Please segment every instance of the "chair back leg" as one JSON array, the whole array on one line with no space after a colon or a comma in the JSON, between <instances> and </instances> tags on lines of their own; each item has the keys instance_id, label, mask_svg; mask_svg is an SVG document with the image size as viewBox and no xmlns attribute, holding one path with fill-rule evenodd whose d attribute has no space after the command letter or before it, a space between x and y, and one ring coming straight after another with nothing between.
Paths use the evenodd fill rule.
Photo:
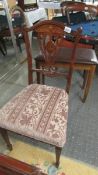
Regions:
<instances>
[{"instance_id":1,"label":"chair back leg","mask_svg":"<svg viewBox=\"0 0 98 175\"><path fill-rule=\"evenodd\" d=\"M7 130L6 130L2 128L0 128L0 132L3 138L6 143L9 150L11 151L12 149L12 144L10 142L8 135Z\"/></svg>"}]
</instances>

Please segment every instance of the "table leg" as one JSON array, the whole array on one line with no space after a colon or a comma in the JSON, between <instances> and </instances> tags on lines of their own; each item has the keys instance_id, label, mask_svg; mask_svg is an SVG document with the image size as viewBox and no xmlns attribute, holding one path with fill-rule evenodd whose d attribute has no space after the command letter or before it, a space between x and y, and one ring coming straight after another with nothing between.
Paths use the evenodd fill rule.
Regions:
<instances>
[{"instance_id":1,"label":"table leg","mask_svg":"<svg viewBox=\"0 0 98 175\"><path fill-rule=\"evenodd\" d=\"M88 77L89 73L88 69L86 72L86 69L83 73L83 80L82 89L85 89Z\"/></svg>"},{"instance_id":2,"label":"table leg","mask_svg":"<svg viewBox=\"0 0 98 175\"><path fill-rule=\"evenodd\" d=\"M93 78L95 71L96 65L91 65L91 68L90 69L87 73L87 78L84 90L84 95L82 100L84 103L86 99L89 92L90 88Z\"/></svg>"}]
</instances>

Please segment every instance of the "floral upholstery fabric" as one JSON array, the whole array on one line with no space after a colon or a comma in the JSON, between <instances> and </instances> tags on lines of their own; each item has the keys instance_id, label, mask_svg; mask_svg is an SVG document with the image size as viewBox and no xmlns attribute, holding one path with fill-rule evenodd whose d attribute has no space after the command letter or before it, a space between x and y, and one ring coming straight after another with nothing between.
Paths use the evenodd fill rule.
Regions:
<instances>
[{"instance_id":1,"label":"floral upholstery fabric","mask_svg":"<svg viewBox=\"0 0 98 175\"><path fill-rule=\"evenodd\" d=\"M63 147L64 144L66 140L66 128L67 124L68 108L68 96L65 90L49 86L44 85L32 84L34 85L29 85L25 88L13 98L5 105L1 108L0 113L0 127L29 137L38 140L48 143L49 143L56 146Z\"/></svg>"}]
</instances>

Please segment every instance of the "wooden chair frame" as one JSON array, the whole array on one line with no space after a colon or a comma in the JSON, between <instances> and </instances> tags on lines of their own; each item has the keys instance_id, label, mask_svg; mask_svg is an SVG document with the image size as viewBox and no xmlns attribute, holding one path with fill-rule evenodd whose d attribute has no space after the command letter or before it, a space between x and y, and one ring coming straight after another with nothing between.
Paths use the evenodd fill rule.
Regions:
<instances>
[{"instance_id":1,"label":"wooden chair frame","mask_svg":"<svg viewBox=\"0 0 98 175\"><path fill-rule=\"evenodd\" d=\"M24 34L25 41L26 43L26 47L28 55L27 54L28 58L28 72L29 84L33 83L32 82L32 72L31 74L32 70L32 64L31 57L32 57L30 48L30 44L29 39L28 32L31 32L33 29L33 27L29 28L24 28L23 30L21 29L17 29L15 30L14 28L14 31L15 33L19 33L20 32ZM11 144L7 133L7 129L1 128L0 127L0 132L6 143L8 148L10 149L8 150L12 150L12 144ZM56 160L56 164L55 162L56 167L58 167L60 162L60 158L62 147L59 147L55 146ZM64 27L63 23L62 26L63 28L61 29L64 29ZM64 33L64 30L63 31Z\"/></svg>"},{"instance_id":2,"label":"wooden chair frame","mask_svg":"<svg viewBox=\"0 0 98 175\"><path fill-rule=\"evenodd\" d=\"M98 7L94 5L88 5L82 2L77 2L67 1L69 2L64 1L63 2L62 1L60 5L61 7L61 11L63 16L67 15L69 26L71 22L70 20L70 16L69 13L72 12L78 12L82 11L85 12L89 12L92 19L92 16L97 16L98 14Z\"/></svg>"},{"instance_id":3,"label":"wooden chair frame","mask_svg":"<svg viewBox=\"0 0 98 175\"><path fill-rule=\"evenodd\" d=\"M78 45L79 41L81 37L80 32L82 31L78 30L77 32L74 32L74 37L75 35L77 39L74 45L71 59L73 59L72 60L71 64L67 63L64 63L60 65L60 62L59 65L54 63L55 60L54 60L51 62L48 61L47 63L51 65L48 66L61 67L65 67L69 68L69 72L71 75L71 76L68 76L69 74L67 74L68 81L67 85L67 91L69 91L71 83L71 79L72 74L74 70L74 69L81 70L86 70L87 72L87 80L84 86L85 86L85 94L84 99L85 101L88 91L89 87L91 83L94 73L96 65L97 64L90 64L80 63L82 64L75 63L75 58L76 49ZM45 29L50 32L51 30L51 26L53 23L54 27L57 24L59 33L56 32L58 31L52 29L53 32L54 30L54 34L58 35L62 37L63 35L63 39L60 40L62 44L62 45L66 43L64 42L63 44L64 34L64 25L62 22L61 24L56 22L45 20L47 21L44 21L29 28L24 28L24 30L22 31L24 34L24 35L26 46L28 61L28 78L29 84L33 83L32 75L32 71L37 71L38 73L42 72L42 75L47 75L45 74L43 74L43 70L38 71L37 68L33 69L32 68L32 56L30 44L29 39L28 32L31 32L33 30L38 31L34 29L37 29L41 24L43 27L43 23L45 28ZM7 134L7 128L5 127L6 129L2 128L0 128L0 131L3 137L6 142L9 149L12 150L12 146L10 142ZM60 147L53 145L54 146L55 146L56 158L56 162L55 164L57 168L59 165L60 158L62 147ZM53 45L54 44L56 39L55 37L53 38L52 36ZM47 28L46 25L47 23L50 27L50 28ZM38 64L43 64L43 62L38 62ZM50 51L52 48L53 47L49 47ZM48 42L49 45L46 46L51 46ZM60 45L57 46L60 47ZM46 71L44 72L46 73ZM21 134L20 132L19 134ZM47 47L46 48L47 50ZM18 131L17 132L18 134Z\"/></svg>"}]
</instances>

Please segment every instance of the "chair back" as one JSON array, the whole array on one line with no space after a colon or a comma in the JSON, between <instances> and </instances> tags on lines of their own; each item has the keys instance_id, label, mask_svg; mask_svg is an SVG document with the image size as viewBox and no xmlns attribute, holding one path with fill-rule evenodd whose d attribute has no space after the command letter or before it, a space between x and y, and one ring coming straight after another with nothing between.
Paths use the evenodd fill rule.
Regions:
<instances>
[{"instance_id":1,"label":"chair back","mask_svg":"<svg viewBox=\"0 0 98 175\"><path fill-rule=\"evenodd\" d=\"M72 23L76 23L83 22L87 21L87 18L84 12L88 12L90 16L90 18L95 17L98 15L98 7L94 5L88 5L82 2L77 2L67 1L69 2L63 1L65 2L61 2L60 7L61 5L61 11L63 16L67 15L68 20L69 24ZM69 13L71 12L77 12L75 13Z\"/></svg>"},{"instance_id":2,"label":"chair back","mask_svg":"<svg viewBox=\"0 0 98 175\"><path fill-rule=\"evenodd\" d=\"M63 3L62 1L60 5L63 17L65 14L66 16L66 10L73 11L83 11L85 7L85 3L81 2L65 1L63 1Z\"/></svg>"},{"instance_id":3,"label":"chair back","mask_svg":"<svg viewBox=\"0 0 98 175\"><path fill-rule=\"evenodd\" d=\"M29 83L32 83L32 77L31 72L34 71L32 72L36 71L46 76L48 76L52 77L65 75L65 73L63 73L56 68L60 67L61 66L57 64L59 59L61 59L64 51L65 47L62 47L62 44L61 44L65 37L65 41L67 36L68 38L68 34L66 31L68 30L67 26L65 27L63 23L58 22L50 20L44 20L46 21L42 21L36 24L32 27L28 29L29 28L25 28L24 32L27 54L28 63L29 77ZM32 60L33 62L30 46L28 35L28 32L30 32L32 31L36 32L36 35L39 43L40 51L40 59L43 58L44 66L40 67L40 69L32 68ZM72 42L70 46L65 45L68 47L71 49L70 62L69 70L67 76L71 73L75 60L75 54L78 43L80 39L80 35L81 31L79 28L79 30L73 33L72 36L74 38L74 42ZM67 52L66 53L67 55Z\"/></svg>"},{"instance_id":4,"label":"chair back","mask_svg":"<svg viewBox=\"0 0 98 175\"><path fill-rule=\"evenodd\" d=\"M61 41L64 37L64 25L61 23L57 23L50 21L46 21L42 22L36 25L34 25L34 30L37 34L37 36L39 43L42 55L44 56L44 60L47 65L51 65L55 64L57 53L59 49L59 42L61 42Z\"/></svg>"}]
</instances>

